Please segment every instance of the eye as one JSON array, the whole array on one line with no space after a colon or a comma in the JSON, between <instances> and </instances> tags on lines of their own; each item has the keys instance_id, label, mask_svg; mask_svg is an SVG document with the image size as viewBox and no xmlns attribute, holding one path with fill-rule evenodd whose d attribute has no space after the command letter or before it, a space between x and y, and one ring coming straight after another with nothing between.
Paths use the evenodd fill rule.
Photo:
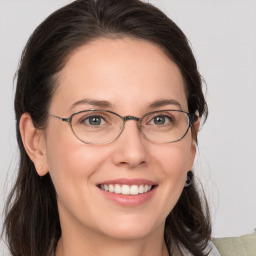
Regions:
<instances>
[{"instance_id":1,"label":"eye","mask_svg":"<svg viewBox=\"0 0 256 256\"><path fill-rule=\"evenodd\" d=\"M164 115L160 115L153 117L151 121L150 120L149 124L156 125L165 125L171 122L172 122L172 120L170 116Z\"/></svg>"},{"instance_id":2,"label":"eye","mask_svg":"<svg viewBox=\"0 0 256 256\"><path fill-rule=\"evenodd\" d=\"M87 125L96 126L104 125L106 123L105 119L101 116L97 115L93 115L93 116L86 117L81 120L81 123L83 123Z\"/></svg>"}]
</instances>

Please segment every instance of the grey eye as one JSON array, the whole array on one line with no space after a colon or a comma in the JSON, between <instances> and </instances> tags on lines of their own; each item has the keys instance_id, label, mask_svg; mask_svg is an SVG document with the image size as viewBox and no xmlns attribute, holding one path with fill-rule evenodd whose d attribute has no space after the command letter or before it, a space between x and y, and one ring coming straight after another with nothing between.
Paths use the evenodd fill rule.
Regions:
<instances>
[{"instance_id":1,"label":"grey eye","mask_svg":"<svg viewBox=\"0 0 256 256\"><path fill-rule=\"evenodd\" d=\"M83 122L84 123L88 125L97 126L104 124L105 124L105 121L103 117L99 116L95 116L97 115L93 116L90 116L84 119Z\"/></svg>"},{"instance_id":2,"label":"grey eye","mask_svg":"<svg viewBox=\"0 0 256 256\"><path fill-rule=\"evenodd\" d=\"M168 123L171 122L171 118L169 116L163 115L158 115L160 116L155 116L150 122L150 124L159 125L163 125Z\"/></svg>"}]
</instances>

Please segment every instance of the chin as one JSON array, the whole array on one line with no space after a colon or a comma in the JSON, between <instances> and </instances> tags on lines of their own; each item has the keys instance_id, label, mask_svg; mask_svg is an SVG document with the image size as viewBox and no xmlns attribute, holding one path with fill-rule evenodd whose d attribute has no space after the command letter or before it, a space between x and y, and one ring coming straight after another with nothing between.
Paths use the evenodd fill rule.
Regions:
<instances>
[{"instance_id":1,"label":"chin","mask_svg":"<svg viewBox=\"0 0 256 256\"><path fill-rule=\"evenodd\" d=\"M109 225L105 226L105 225L101 227L101 230L108 236L117 239L125 240L142 239L148 236L153 233L157 230L159 229L164 230L164 226L165 220L161 223L157 223L154 221L148 219L144 217L145 218L139 218L135 219L129 218L125 220L117 220L113 218L114 221Z\"/></svg>"},{"instance_id":2,"label":"chin","mask_svg":"<svg viewBox=\"0 0 256 256\"><path fill-rule=\"evenodd\" d=\"M110 232L104 234L114 239L121 240L137 240L142 239L148 236L153 231L149 230L133 229L129 228L125 229L116 229L116 228Z\"/></svg>"}]
</instances>

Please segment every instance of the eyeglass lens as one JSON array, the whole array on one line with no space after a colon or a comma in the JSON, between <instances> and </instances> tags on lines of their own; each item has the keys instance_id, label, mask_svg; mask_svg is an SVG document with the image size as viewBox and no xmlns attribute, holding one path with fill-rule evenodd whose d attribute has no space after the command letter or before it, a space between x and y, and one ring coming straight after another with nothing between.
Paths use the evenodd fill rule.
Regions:
<instances>
[{"instance_id":1,"label":"eyeglass lens","mask_svg":"<svg viewBox=\"0 0 256 256\"><path fill-rule=\"evenodd\" d=\"M99 110L92 110L88 111L82 111L73 115L71 119L71 126L74 133L79 140L89 144L104 144L112 142L119 137L124 127L124 122L121 116L112 112ZM155 143L164 143L177 141L184 137L188 130L189 126L189 117L185 112L172 110L164 110L162 111L157 111L146 114L145 116L141 118L138 125L145 137L149 140Z\"/></svg>"}]
</instances>

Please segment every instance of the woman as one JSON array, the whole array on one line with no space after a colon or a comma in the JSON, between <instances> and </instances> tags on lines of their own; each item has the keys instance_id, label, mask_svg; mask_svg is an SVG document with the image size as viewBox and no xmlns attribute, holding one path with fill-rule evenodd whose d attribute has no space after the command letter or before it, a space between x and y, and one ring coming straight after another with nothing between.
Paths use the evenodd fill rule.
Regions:
<instances>
[{"instance_id":1,"label":"woman","mask_svg":"<svg viewBox=\"0 0 256 256\"><path fill-rule=\"evenodd\" d=\"M9 198L5 223L5 231L12 255L54 255L58 256L73 255L166 255L219 255L210 241L211 229L207 203L200 199L193 176L192 168L196 150L197 135L201 117L207 114L207 106L201 89L201 80L194 57L184 34L175 24L160 11L151 5L135 0L78 0L58 10L47 18L33 33L24 50L18 72L15 102L17 137L20 150L20 166L17 181Z\"/></svg>"}]
</instances>

